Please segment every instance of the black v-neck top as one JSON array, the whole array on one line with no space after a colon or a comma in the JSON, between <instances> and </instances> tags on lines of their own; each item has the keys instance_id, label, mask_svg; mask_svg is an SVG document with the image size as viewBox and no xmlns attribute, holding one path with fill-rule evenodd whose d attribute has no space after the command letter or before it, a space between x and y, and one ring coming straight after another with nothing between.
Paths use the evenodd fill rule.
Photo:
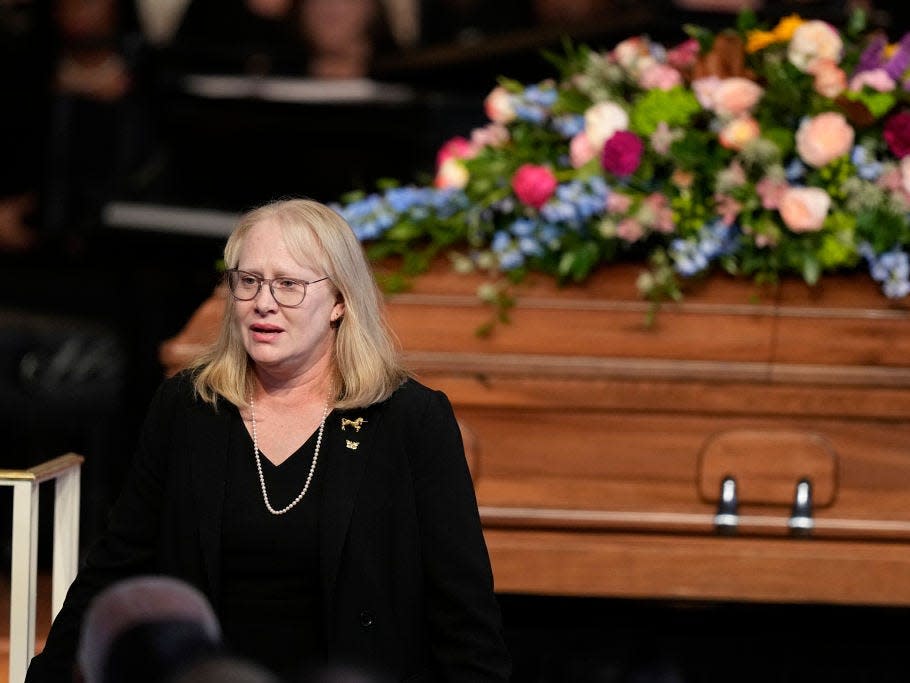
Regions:
<instances>
[{"instance_id":1,"label":"black v-neck top","mask_svg":"<svg viewBox=\"0 0 910 683\"><path fill-rule=\"evenodd\" d=\"M225 640L232 652L263 664L281 675L292 676L303 667L324 662L326 648L323 630L319 561L319 503L322 490L320 472L324 470L319 459L307 495L286 514L274 515L265 508L253 452L252 441L239 414L234 413L232 420L222 534L222 590L220 612ZM288 505L302 490L312 462L317 436L315 432L299 449L280 465L274 465L264 456L259 456L271 507L279 510Z\"/></svg>"}]
</instances>

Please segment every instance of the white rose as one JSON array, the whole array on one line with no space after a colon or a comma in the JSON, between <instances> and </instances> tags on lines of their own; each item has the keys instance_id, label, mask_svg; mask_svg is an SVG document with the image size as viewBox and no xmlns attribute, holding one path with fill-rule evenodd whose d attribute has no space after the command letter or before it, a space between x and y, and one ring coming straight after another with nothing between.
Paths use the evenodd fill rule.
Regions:
<instances>
[{"instance_id":1,"label":"white rose","mask_svg":"<svg viewBox=\"0 0 910 683\"><path fill-rule=\"evenodd\" d=\"M829 59L839 64L843 47L843 43L836 29L826 22L818 20L805 21L798 27L794 33L788 47L788 58L791 63L803 72L808 72L816 59Z\"/></svg>"},{"instance_id":2,"label":"white rose","mask_svg":"<svg viewBox=\"0 0 910 683\"><path fill-rule=\"evenodd\" d=\"M489 119L495 123L506 124L514 120L516 116L512 96L503 86L496 86L485 99L484 104L485 111Z\"/></svg>"},{"instance_id":3,"label":"white rose","mask_svg":"<svg viewBox=\"0 0 910 683\"><path fill-rule=\"evenodd\" d=\"M629 124L629 116L623 108L612 102L601 102L590 107L585 113L585 132L591 147L599 152L603 147L604 143L618 131L627 129Z\"/></svg>"}]
</instances>

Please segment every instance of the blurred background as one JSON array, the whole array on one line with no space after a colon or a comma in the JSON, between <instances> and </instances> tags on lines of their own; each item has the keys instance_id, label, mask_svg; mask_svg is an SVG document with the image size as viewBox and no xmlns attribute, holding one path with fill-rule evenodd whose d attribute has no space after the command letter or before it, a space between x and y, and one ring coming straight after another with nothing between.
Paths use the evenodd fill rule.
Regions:
<instances>
[{"instance_id":1,"label":"blurred background","mask_svg":"<svg viewBox=\"0 0 910 683\"><path fill-rule=\"evenodd\" d=\"M482 101L501 75L532 83L556 73L540 51L559 48L564 37L602 49L639 32L671 45L684 39L683 24L725 27L745 5L770 22L793 11L843 24L856 3L839 0L353 0L0 0L0 86L4 93L0 193L0 430L4 437L0 468L28 467L66 451L84 452L82 545L97 535L127 468L141 418L163 371L157 355L160 343L176 334L218 281L217 262L236 213L274 198L302 195L329 202L354 189L372 189L383 176L408 180L432 174L436 151L444 141L485 123ZM566 599L541 602L504 595L507 623L523 680L681 680L680 651L701 657L696 680L796 680L800 668L771 672L756 649L751 672L726 677L731 642L753 642L761 608L611 604ZM901 631L877 613L852 613L855 630L832 639L832 652L854 652L853 678L826 673L825 680L898 680L866 659L869 618L878 625L875 633ZM906 2L859 3L895 39L910 25ZM777 611L784 624L767 645L787 650L799 641L802 618ZM529 678L529 671L551 671L552 677ZM637 660L644 633L648 657ZM827 622L821 610L807 618ZM574 630L551 625L572 622Z\"/></svg>"}]
</instances>

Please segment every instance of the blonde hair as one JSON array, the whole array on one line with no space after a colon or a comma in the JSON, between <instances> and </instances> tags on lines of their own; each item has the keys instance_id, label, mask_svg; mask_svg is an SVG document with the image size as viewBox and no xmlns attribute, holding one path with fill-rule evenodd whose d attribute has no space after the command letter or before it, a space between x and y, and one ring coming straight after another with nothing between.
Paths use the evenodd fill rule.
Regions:
<instances>
[{"instance_id":1,"label":"blonde hair","mask_svg":"<svg viewBox=\"0 0 910 683\"><path fill-rule=\"evenodd\" d=\"M225 267L229 269L237 267L242 246L250 230L258 223L268 220L279 225L285 244L298 260L328 275L346 309L335 328L334 366L337 408L363 407L387 399L408 375L401 364L391 331L384 317L382 298L361 246L350 227L338 213L318 202L305 199L294 199L273 202L246 213L228 239L224 252ZM219 396L240 407L247 404L253 385L253 368L235 324L233 299L228 297L218 338L212 348L193 365L195 391L204 400L215 405Z\"/></svg>"}]
</instances>

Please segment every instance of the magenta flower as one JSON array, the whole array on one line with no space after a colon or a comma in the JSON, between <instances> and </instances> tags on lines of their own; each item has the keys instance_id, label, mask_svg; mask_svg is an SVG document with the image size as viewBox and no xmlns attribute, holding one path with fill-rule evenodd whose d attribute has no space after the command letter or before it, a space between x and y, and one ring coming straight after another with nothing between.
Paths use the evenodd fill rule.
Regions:
<instances>
[{"instance_id":1,"label":"magenta flower","mask_svg":"<svg viewBox=\"0 0 910 683\"><path fill-rule=\"evenodd\" d=\"M899 159L901 159L910 154L910 112L902 111L892 116L886 121L883 131L883 136L893 154Z\"/></svg>"},{"instance_id":2,"label":"magenta flower","mask_svg":"<svg viewBox=\"0 0 910 683\"><path fill-rule=\"evenodd\" d=\"M554 193L557 186L556 177L548 167L527 163L518 168L512 179L512 187L517 197L525 204L538 209L542 207Z\"/></svg>"},{"instance_id":3,"label":"magenta flower","mask_svg":"<svg viewBox=\"0 0 910 683\"><path fill-rule=\"evenodd\" d=\"M624 130L615 132L604 144L601 159L602 167L607 171L619 176L628 176L635 172L640 164L643 151L643 144L640 138L633 133Z\"/></svg>"}]
</instances>

